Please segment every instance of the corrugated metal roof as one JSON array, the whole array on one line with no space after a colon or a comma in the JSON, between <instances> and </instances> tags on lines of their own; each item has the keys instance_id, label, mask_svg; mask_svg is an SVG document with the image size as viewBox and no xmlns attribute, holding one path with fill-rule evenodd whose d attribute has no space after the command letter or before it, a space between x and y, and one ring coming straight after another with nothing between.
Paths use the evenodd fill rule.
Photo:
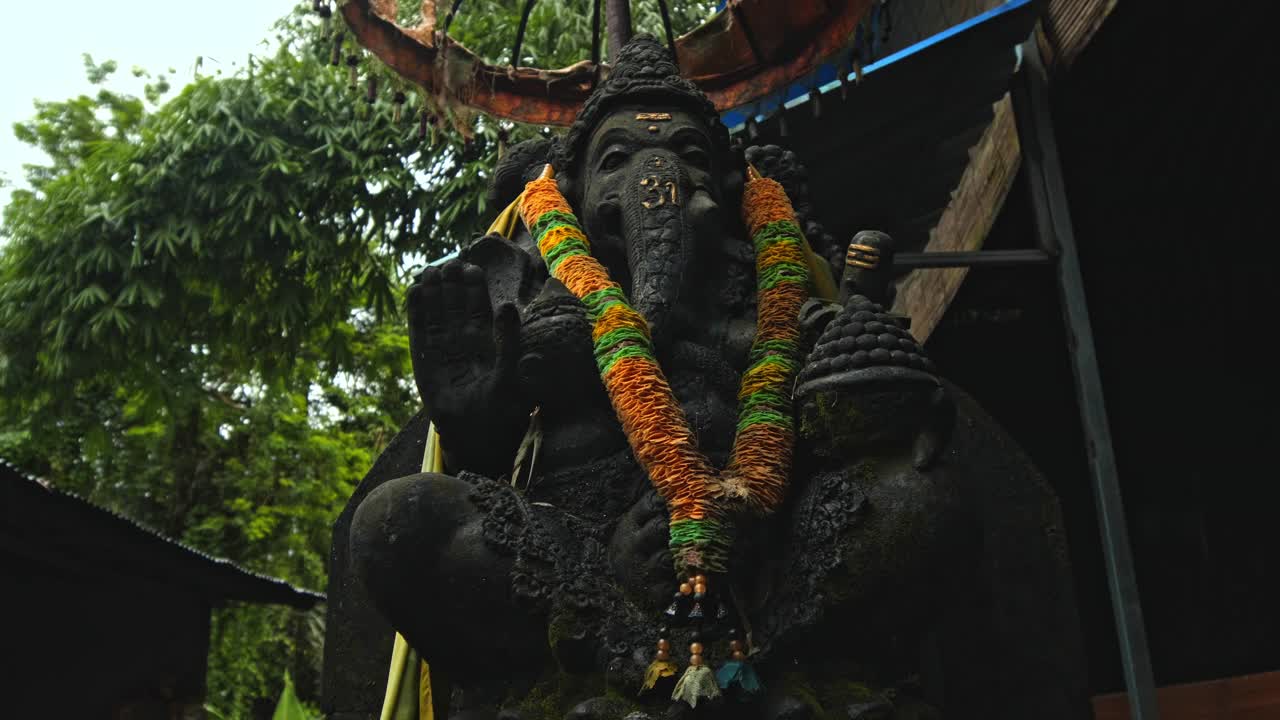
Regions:
<instances>
[{"instance_id":1,"label":"corrugated metal roof","mask_svg":"<svg viewBox=\"0 0 1280 720\"><path fill-rule=\"evenodd\" d=\"M84 498L28 476L4 460L0 461L0 549L25 554L73 571L99 575L138 576L187 587L213 600L233 600L282 604L306 610L325 599L321 593L292 586L285 581L245 569L224 558L214 557L166 536L123 515L94 504Z\"/></svg>"}]
</instances>

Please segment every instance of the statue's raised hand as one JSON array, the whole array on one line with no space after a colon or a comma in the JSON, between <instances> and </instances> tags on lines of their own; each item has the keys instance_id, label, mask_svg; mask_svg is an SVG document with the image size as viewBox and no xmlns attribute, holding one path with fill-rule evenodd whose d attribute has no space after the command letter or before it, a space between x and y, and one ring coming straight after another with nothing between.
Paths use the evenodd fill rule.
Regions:
<instances>
[{"instance_id":1,"label":"statue's raised hand","mask_svg":"<svg viewBox=\"0 0 1280 720\"><path fill-rule=\"evenodd\" d=\"M528 414L518 396L516 367L519 351L520 320L517 309L509 303L493 309L486 284L485 272L479 266L458 259L424 270L409 289L407 305L411 355L416 383L424 403L441 436L450 470L464 469L494 475L509 471L511 452L525 426Z\"/></svg>"}]
</instances>

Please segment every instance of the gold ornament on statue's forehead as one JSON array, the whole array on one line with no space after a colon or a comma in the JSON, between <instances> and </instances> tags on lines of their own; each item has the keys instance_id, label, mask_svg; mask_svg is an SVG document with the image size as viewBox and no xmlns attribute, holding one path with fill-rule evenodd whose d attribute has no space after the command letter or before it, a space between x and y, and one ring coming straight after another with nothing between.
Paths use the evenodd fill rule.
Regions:
<instances>
[{"instance_id":1,"label":"gold ornament on statue's forehead","mask_svg":"<svg viewBox=\"0 0 1280 720\"><path fill-rule=\"evenodd\" d=\"M672 120L672 115L667 112L642 112L636 114L635 119L638 121L646 121L650 122L655 121L668 121Z\"/></svg>"}]
</instances>

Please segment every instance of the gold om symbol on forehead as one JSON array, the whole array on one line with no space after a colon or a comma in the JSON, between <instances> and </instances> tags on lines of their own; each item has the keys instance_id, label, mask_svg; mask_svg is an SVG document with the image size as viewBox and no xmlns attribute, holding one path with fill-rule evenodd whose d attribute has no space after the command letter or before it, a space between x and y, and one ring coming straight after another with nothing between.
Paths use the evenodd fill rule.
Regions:
<instances>
[{"instance_id":1,"label":"gold om symbol on forehead","mask_svg":"<svg viewBox=\"0 0 1280 720\"><path fill-rule=\"evenodd\" d=\"M640 180L639 185L649 194L649 198L640 203L647 209L653 209L661 206L669 202L672 205L679 205L677 188L675 182L670 180L662 182L655 176L649 176Z\"/></svg>"}]
</instances>

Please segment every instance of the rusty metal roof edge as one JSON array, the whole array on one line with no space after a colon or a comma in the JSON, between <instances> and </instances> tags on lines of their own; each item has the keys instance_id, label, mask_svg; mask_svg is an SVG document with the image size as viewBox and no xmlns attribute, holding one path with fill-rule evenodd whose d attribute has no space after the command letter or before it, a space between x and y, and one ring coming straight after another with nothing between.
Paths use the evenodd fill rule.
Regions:
<instances>
[{"instance_id":1,"label":"rusty metal roof edge","mask_svg":"<svg viewBox=\"0 0 1280 720\"><path fill-rule=\"evenodd\" d=\"M828 62L821 65L806 77L799 78L790 85L785 92L785 98L776 95L771 102L758 101L722 112L720 116L732 134L743 131L749 118L753 116L760 123L780 111L791 109L810 102L813 91L823 95L836 91L841 84L832 63ZM1008 0L998 6L959 23L866 65L861 69L864 76L884 69L928 50L967 31L1022 9L1042 2L1042 0ZM855 81L855 73L849 72L844 80L851 83ZM812 79L824 77L834 77L816 84Z\"/></svg>"},{"instance_id":2,"label":"rusty metal roof edge","mask_svg":"<svg viewBox=\"0 0 1280 720\"><path fill-rule=\"evenodd\" d=\"M184 552L216 569L232 572L244 579L259 585L265 590L271 590L273 594L283 593L280 601L270 601L305 609L325 601L326 597L323 593L295 586L285 580L247 569L227 559L211 555L165 535L121 513L99 505L79 495L56 486L49 482L29 475L0 456L0 470L18 480L29 483L52 496L78 504L112 519L133 531L153 538L164 544ZM227 599L242 599L227 595ZM291 601L285 599L285 595L292 596Z\"/></svg>"}]
</instances>

